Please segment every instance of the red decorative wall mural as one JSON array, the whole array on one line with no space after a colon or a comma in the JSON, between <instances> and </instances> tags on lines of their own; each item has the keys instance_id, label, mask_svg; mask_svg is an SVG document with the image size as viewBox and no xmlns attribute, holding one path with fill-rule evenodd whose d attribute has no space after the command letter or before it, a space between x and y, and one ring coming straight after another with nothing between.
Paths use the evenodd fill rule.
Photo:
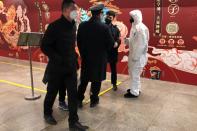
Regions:
<instances>
[{"instance_id":1,"label":"red decorative wall mural","mask_svg":"<svg viewBox=\"0 0 197 131\"><path fill-rule=\"evenodd\" d=\"M143 14L143 20L150 30L151 39L149 46L149 60L147 65L142 74L142 76L149 78L174 82L197 85L197 33L196 29L197 21L197 0L188 0L186 1L180 0L111 0L76 0L79 16L77 20L77 25L82 21L88 20L90 16L89 7L100 2L104 3L106 7L106 11L109 9L113 10L118 13L115 23L121 31L121 38L123 39L130 34L129 33L131 27L129 23L129 12L134 9L140 9ZM17 42L20 32L44 32L46 29L49 23L58 18L61 14L60 8L61 0L0 0L0 55L20 59L28 59L26 47L18 47ZM122 74L127 74L128 48L124 45L124 41L122 39L122 43L119 49L119 55L118 72ZM47 58L42 53L39 48L33 48L33 61L47 62Z\"/></svg>"}]
</instances>

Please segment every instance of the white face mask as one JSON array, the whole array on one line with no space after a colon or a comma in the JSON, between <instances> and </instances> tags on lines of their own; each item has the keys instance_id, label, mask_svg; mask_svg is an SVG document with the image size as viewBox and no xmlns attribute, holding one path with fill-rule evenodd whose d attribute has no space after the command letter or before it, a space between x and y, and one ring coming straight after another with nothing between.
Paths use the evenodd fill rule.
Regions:
<instances>
[{"instance_id":1,"label":"white face mask","mask_svg":"<svg viewBox=\"0 0 197 131\"><path fill-rule=\"evenodd\" d=\"M76 19L78 15L77 10L74 10L70 12L70 17L73 21L74 20Z\"/></svg>"}]
</instances>

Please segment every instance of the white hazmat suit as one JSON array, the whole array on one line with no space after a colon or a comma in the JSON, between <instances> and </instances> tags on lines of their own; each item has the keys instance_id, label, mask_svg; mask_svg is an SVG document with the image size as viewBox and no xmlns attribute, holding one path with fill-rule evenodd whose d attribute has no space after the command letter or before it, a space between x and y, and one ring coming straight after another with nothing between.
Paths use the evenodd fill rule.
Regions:
<instances>
[{"instance_id":1,"label":"white hazmat suit","mask_svg":"<svg viewBox=\"0 0 197 131\"><path fill-rule=\"evenodd\" d=\"M128 60L129 74L131 78L130 93L135 96L139 96L140 90L141 92L141 87L140 76L142 72L144 67L147 63L148 58L147 56L149 37L149 31L147 27L142 22L142 14L140 10L134 10L129 13L132 18L133 18L134 22L132 23L132 27L130 33L130 37L125 41L129 46L129 58Z\"/></svg>"}]
</instances>

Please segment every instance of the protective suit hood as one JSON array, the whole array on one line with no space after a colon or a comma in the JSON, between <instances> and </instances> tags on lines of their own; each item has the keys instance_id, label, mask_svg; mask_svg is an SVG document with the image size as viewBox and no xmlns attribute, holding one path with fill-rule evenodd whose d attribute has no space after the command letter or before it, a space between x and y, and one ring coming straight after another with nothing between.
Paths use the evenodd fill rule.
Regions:
<instances>
[{"instance_id":1,"label":"protective suit hood","mask_svg":"<svg viewBox=\"0 0 197 131\"><path fill-rule=\"evenodd\" d=\"M139 10L134 10L130 12L129 15L134 19L134 23L135 25L143 22L141 21L143 20L142 17L142 12Z\"/></svg>"}]
</instances>

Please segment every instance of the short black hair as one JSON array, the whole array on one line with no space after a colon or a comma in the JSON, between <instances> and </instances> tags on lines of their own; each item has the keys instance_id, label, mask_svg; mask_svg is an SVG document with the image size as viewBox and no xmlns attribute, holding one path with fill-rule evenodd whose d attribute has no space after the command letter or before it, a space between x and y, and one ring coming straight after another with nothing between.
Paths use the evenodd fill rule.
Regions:
<instances>
[{"instance_id":1,"label":"short black hair","mask_svg":"<svg viewBox=\"0 0 197 131\"><path fill-rule=\"evenodd\" d=\"M91 10L92 16L97 16L101 14L102 12L102 10L98 10L96 11L92 11Z\"/></svg>"},{"instance_id":2,"label":"short black hair","mask_svg":"<svg viewBox=\"0 0 197 131\"><path fill-rule=\"evenodd\" d=\"M66 10L71 4L75 4L76 3L72 0L63 0L62 3L62 7L61 5L62 12L65 8Z\"/></svg>"},{"instance_id":3,"label":"short black hair","mask_svg":"<svg viewBox=\"0 0 197 131\"><path fill-rule=\"evenodd\" d=\"M116 15L116 13L115 12L110 10L111 11L109 11L105 14L111 16L115 17Z\"/></svg>"}]
</instances>

